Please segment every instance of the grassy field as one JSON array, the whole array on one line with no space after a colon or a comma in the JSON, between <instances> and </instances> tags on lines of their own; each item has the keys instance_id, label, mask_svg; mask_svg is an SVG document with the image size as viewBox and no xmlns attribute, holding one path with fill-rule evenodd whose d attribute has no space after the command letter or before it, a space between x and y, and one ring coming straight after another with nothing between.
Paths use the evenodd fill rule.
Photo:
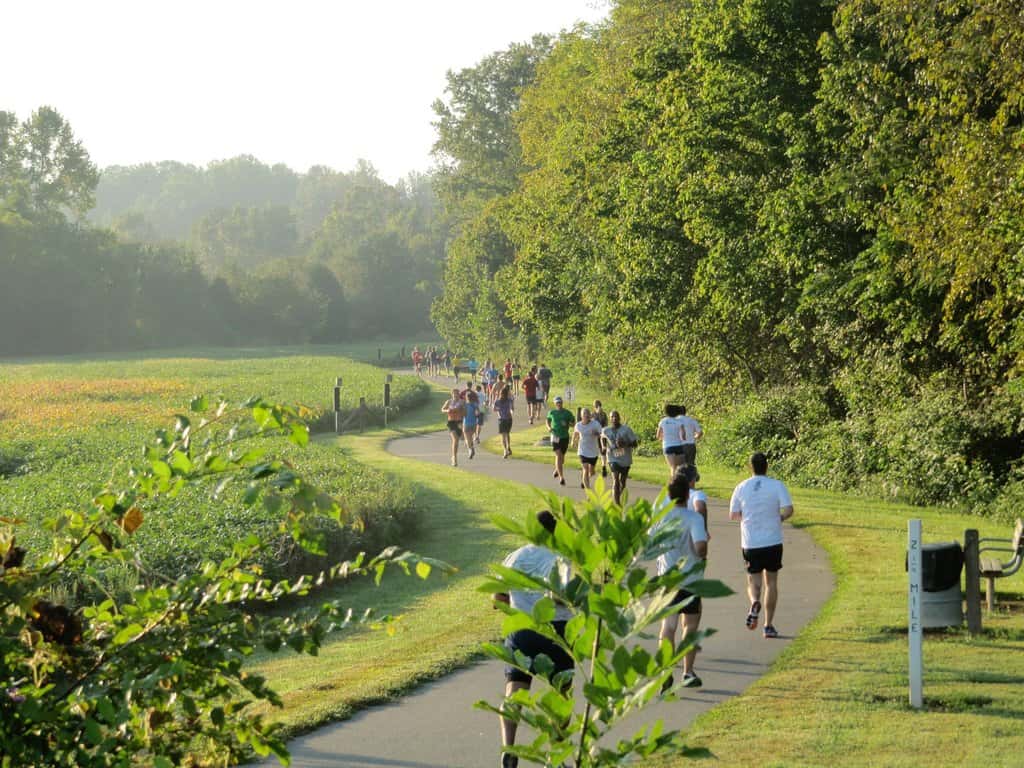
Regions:
<instances>
[{"instance_id":1,"label":"grassy field","mask_svg":"<svg viewBox=\"0 0 1024 768\"><path fill-rule=\"evenodd\" d=\"M240 401L253 394L321 409L331 408L335 377L343 376L343 407L353 406L360 396L379 401L385 378L381 369L346 358L347 347L266 349L202 349L101 358L7 361L0 369L0 514L25 519L18 540L31 546L45 536L38 523L58 510L86 503L109 479L126 472L156 428L169 426L174 414L186 410L191 396L201 393ZM229 551L231 542L251 532L269 530L277 524L261 509L250 510L212 503L206 491L186 492L149 519L134 539L149 564L172 575L204 558L215 558ZM339 462L335 451L316 443L303 452L284 447L303 472L330 492L343 496L354 512L379 511L385 524L390 516L403 514L412 496L406 483L385 483L382 476ZM397 377L392 385L393 399L399 406L412 407L426 395L427 387L414 376ZM361 345L353 353L366 352Z\"/></svg>"},{"instance_id":2,"label":"grassy field","mask_svg":"<svg viewBox=\"0 0 1024 768\"><path fill-rule=\"evenodd\" d=\"M829 554L838 586L824 609L777 661L771 673L754 684L746 693L700 716L690 731L691 743L711 749L716 764L743 766L923 766L1024 766L1024 573L997 583L1000 603L991 616L984 616L984 631L976 637L961 629L925 634L925 709L913 711L907 702L906 578L904 564L908 518L922 518L926 542L962 540L966 528L978 528L983 536L1010 536L1009 525L940 508L921 508L810 489L792 488L796 514L793 525L806 529ZM727 499L742 475L728 469L701 464L702 486L711 496ZM546 431L539 427L513 434L513 449L517 457L549 463L551 450L533 445ZM638 457L630 477L658 483L666 480L664 459ZM784 621L786 581L783 573L779 619ZM497 453L501 445L492 438L486 447Z\"/></svg>"}]
</instances>

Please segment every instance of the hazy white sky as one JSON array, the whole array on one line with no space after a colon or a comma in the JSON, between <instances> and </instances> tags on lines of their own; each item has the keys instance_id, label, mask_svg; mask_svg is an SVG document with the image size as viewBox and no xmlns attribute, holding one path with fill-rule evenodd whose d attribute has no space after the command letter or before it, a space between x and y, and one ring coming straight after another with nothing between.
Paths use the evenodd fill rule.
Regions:
<instances>
[{"instance_id":1,"label":"hazy white sky","mask_svg":"<svg viewBox=\"0 0 1024 768\"><path fill-rule=\"evenodd\" d=\"M22 119L40 105L52 105L66 117L98 166L170 159L198 164L245 153L269 163L283 162L300 172L317 163L348 171L360 157L371 161L390 182L412 170L427 170L433 137L431 103L443 93L446 71L471 66L490 53L541 32L555 33L579 20L596 21L607 14L607 0L293 0L286 2L223 0L19 0L4 4L4 28L0 50L0 109L15 112Z\"/></svg>"}]
</instances>

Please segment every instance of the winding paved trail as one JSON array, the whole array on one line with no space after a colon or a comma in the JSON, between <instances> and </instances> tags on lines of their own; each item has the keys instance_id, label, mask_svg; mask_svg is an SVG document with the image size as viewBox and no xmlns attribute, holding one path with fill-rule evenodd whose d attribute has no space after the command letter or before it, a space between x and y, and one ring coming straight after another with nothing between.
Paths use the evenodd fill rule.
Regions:
<instances>
[{"instance_id":1,"label":"winding paved trail","mask_svg":"<svg viewBox=\"0 0 1024 768\"><path fill-rule=\"evenodd\" d=\"M493 716L472 708L476 700L498 701L503 684L502 664L484 660L428 685L394 703L370 708L341 723L326 726L289 744L296 768L487 768L498 764L498 724ZM656 704L644 712L642 720L632 719L618 736L631 734L644 723L660 718L671 728L685 727L700 713L741 692L761 676L802 627L813 618L832 591L833 581L826 557L805 532L786 526L785 565L780 577L780 601L775 622L782 636L775 640L764 640L759 629L752 633L743 625L748 606L740 552L739 525L728 521L726 501L709 499L710 554L706 576L724 581L736 592L733 596L706 601L701 626L716 628L718 633L705 640L696 664L705 686L686 693L677 702ZM561 489L551 477L552 466L508 459L483 451L469 461L463 444L455 473L469 471L547 488ZM393 440L388 447L392 453L415 460L449 464L450 440L446 430L430 434ZM568 484L561 492L581 498L583 491L578 486L578 462L570 455L566 462ZM630 494L654 500L661 488L630 480ZM524 407L516 412L514 430L528 428ZM495 435L497 420L493 416L487 420L482 440ZM437 379L437 383L451 387L452 379ZM438 408L445 397L438 394Z\"/></svg>"}]
</instances>

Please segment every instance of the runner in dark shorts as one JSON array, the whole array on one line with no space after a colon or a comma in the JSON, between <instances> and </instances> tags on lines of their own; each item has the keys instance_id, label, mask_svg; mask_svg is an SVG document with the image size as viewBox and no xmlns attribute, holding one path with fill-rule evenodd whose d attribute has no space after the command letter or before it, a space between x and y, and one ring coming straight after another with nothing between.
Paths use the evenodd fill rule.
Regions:
<instances>
[{"instance_id":1,"label":"runner in dark shorts","mask_svg":"<svg viewBox=\"0 0 1024 768\"><path fill-rule=\"evenodd\" d=\"M563 399L555 396L554 407L547 415L547 423L549 428L551 444L555 457L555 466L553 477L558 478L561 485L565 485L564 468L564 462L565 454L568 448L575 419L571 411L563 407Z\"/></svg>"},{"instance_id":2,"label":"runner in dark shorts","mask_svg":"<svg viewBox=\"0 0 1024 768\"><path fill-rule=\"evenodd\" d=\"M511 395L510 388L507 384L502 388L499 396L494 399L492 409L498 416L498 428L503 446L503 458L507 458L511 455L510 434L513 422L514 406L514 400Z\"/></svg>"},{"instance_id":3,"label":"runner in dark shorts","mask_svg":"<svg viewBox=\"0 0 1024 768\"><path fill-rule=\"evenodd\" d=\"M441 408L441 412L446 414L448 429L452 440L451 453L451 466L457 466L458 445L463 436L462 422L465 416L465 403L460 394L458 388L452 390L451 396Z\"/></svg>"},{"instance_id":4,"label":"runner in dark shorts","mask_svg":"<svg viewBox=\"0 0 1024 768\"><path fill-rule=\"evenodd\" d=\"M505 670L505 699L514 696L517 692L529 689L536 670L536 659L541 655L547 656L554 667L548 681L565 694L572 687L573 659L556 642L533 630L523 629L511 633L505 640L505 647L515 656L517 651L526 656L529 662L523 665L523 670L509 664ZM546 581L556 578L564 584L570 579L570 572L567 562L549 549L537 544L527 544L510 554L503 562L503 566L536 579ZM494 601L508 604L511 608L532 615L538 602L545 597L541 590L512 590L493 595ZM517 720L501 717L502 768L515 768L519 765L518 757L504 750L515 745L518 726ZM563 638L566 624L572 617L572 609L556 600L550 624L553 631ZM557 523L550 511L537 512L537 521L550 533L554 533ZM568 725L568 716L564 725Z\"/></svg>"}]
</instances>

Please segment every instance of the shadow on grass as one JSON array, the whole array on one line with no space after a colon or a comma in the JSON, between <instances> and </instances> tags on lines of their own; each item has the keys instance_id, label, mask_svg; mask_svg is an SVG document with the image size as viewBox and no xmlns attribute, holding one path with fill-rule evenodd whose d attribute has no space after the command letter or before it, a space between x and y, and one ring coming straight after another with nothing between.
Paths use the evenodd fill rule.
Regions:
<instances>
[{"instance_id":1,"label":"shadow on grass","mask_svg":"<svg viewBox=\"0 0 1024 768\"><path fill-rule=\"evenodd\" d=\"M881 531L889 533L899 533L901 529L892 527L882 526L859 525L847 523L812 521L793 519L792 524L795 528L806 529L819 527L826 528L851 529L873 531Z\"/></svg>"}]
</instances>

